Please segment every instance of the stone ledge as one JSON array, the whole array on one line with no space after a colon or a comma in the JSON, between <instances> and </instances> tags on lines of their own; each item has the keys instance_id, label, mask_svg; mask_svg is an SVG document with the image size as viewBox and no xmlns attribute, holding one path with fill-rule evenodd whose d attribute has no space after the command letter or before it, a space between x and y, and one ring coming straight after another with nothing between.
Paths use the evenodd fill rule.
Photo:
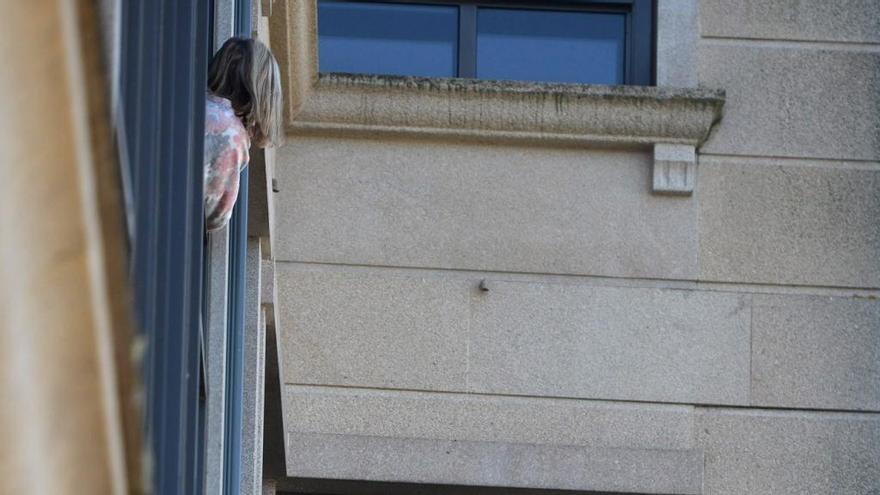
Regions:
<instances>
[{"instance_id":1,"label":"stone ledge","mask_svg":"<svg viewBox=\"0 0 880 495\"><path fill-rule=\"evenodd\" d=\"M702 88L676 88L525 83L517 82L338 74L322 74L302 110L289 124L292 133L322 132L342 132L346 134L435 136L494 141L536 141L553 143L650 145L662 143L698 146L704 142L713 126L720 118L725 98L725 91Z\"/></svg>"},{"instance_id":2,"label":"stone ledge","mask_svg":"<svg viewBox=\"0 0 880 495\"><path fill-rule=\"evenodd\" d=\"M289 131L295 134L321 134L375 137L409 136L485 142L513 142L558 145L655 146L654 193L688 195L693 192L696 160L672 164L657 151L671 148L687 149L692 157L720 119L725 97L724 91L715 89L561 84L341 74L322 74L296 117L289 122Z\"/></svg>"},{"instance_id":3,"label":"stone ledge","mask_svg":"<svg viewBox=\"0 0 880 495\"><path fill-rule=\"evenodd\" d=\"M288 432L287 475L296 478L338 479L494 487L577 490L623 493L664 494L702 494L703 455L701 450L657 450L600 448L402 438Z\"/></svg>"},{"instance_id":4,"label":"stone ledge","mask_svg":"<svg viewBox=\"0 0 880 495\"><path fill-rule=\"evenodd\" d=\"M726 93L718 89L523 83L519 82L318 73L316 3L287 1L277 1L269 22L273 49L278 59L287 98L286 115L290 133L327 132L378 134L406 134L487 141L510 140L585 144L683 144L699 147L721 115Z\"/></svg>"}]
</instances>

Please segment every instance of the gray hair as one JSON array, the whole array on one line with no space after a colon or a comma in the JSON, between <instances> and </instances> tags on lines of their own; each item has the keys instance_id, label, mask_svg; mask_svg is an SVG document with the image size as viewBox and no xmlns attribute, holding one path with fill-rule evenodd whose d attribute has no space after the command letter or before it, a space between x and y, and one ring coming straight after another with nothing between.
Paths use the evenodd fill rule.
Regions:
<instances>
[{"instance_id":1,"label":"gray hair","mask_svg":"<svg viewBox=\"0 0 880 495\"><path fill-rule=\"evenodd\" d=\"M254 145L261 147L282 145L284 140L282 95L280 72L277 61L269 49L261 41L242 38L229 38L211 60L208 77L208 88L213 94L230 100L234 110L247 129Z\"/></svg>"}]
</instances>

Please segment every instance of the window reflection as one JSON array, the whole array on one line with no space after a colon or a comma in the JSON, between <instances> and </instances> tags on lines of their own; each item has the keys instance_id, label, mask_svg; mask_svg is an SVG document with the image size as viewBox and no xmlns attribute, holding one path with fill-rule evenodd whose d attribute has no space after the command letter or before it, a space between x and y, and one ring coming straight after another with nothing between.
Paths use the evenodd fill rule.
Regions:
<instances>
[{"instance_id":1,"label":"window reflection","mask_svg":"<svg viewBox=\"0 0 880 495\"><path fill-rule=\"evenodd\" d=\"M340 72L437 77L454 77L457 73L458 27L458 7L452 6L415 5L385 3L333 2L319 2L319 63L321 72Z\"/></svg>"},{"instance_id":2,"label":"window reflection","mask_svg":"<svg viewBox=\"0 0 880 495\"><path fill-rule=\"evenodd\" d=\"M604 84L622 84L624 80L625 14L498 9L479 9L477 28L477 78Z\"/></svg>"}]
</instances>

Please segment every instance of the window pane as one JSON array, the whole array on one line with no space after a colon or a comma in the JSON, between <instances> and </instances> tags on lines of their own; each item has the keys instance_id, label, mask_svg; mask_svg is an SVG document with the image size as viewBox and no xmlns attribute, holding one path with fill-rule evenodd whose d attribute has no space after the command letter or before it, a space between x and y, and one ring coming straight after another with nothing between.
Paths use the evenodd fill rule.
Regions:
<instances>
[{"instance_id":1,"label":"window pane","mask_svg":"<svg viewBox=\"0 0 880 495\"><path fill-rule=\"evenodd\" d=\"M400 4L321 1L319 5L319 57L320 71L423 76L436 77L454 77L457 73L458 8L453 6L413 5Z\"/></svg>"},{"instance_id":2,"label":"window pane","mask_svg":"<svg viewBox=\"0 0 880 495\"><path fill-rule=\"evenodd\" d=\"M477 57L477 78L491 79L542 81L603 84L624 84L625 14L557 11L491 9L485 8L478 11Z\"/></svg>"}]
</instances>

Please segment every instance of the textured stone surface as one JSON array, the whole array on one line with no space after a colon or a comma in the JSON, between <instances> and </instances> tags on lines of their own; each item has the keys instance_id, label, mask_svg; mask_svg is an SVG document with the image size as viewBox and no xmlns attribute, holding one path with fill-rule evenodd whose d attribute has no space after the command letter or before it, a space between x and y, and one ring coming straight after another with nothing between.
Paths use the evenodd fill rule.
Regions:
<instances>
[{"instance_id":1,"label":"textured stone surface","mask_svg":"<svg viewBox=\"0 0 880 495\"><path fill-rule=\"evenodd\" d=\"M264 253L267 257L271 257L271 247L274 240L274 232L272 228L274 224L274 195L272 184L275 176L275 160L276 148L270 148L262 149L254 148L249 151L250 155L249 170L248 221L248 237L263 237L266 241L263 246Z\"/></svg>"},{"instance_id":2,"label":"textured stone surface","mask_svg":"<svg viewBox=\"0 0 880 495\"><path fill-rule=\"evenodd\" d=\"M712 495L742 494L759 495L825 495L829 494L868 495L877 494L880 487L880 415L873 414L797 412L774 412L755 410L698 409L696 424L697 445L705 451L704 493Z\"/></svg>"},{"instance_id":3,"label":"textured stone surface","mask_svg":"<svg viewBox=\"0 0 880 495\"><path fill-rule=\"evenodd\" d=\"M469 353L469 387L474 392L692 403L749 404L749 295L672 290L595 287L567 284L549 284L491 281L488 292L473 303Z\"/></svg>"},{"instance_id":4,"label":"textured stone surface","mask_svg":"<svg viewBox=\"0 0 880 495\"><path fill-rule=\"evenodd\" d=\"M658 86L681 87L697 87L697 49L699 36L698 23L698 0L663 0L657 2L656 39L656 82Z\"/></svg>"},{"instance_id":5,"label":"textured stone surface","mask_svg":"<svg viewBox=\"0 0 880 495\"><path fill-rule=\"evenodd\" d=\"M273 260L264 258L261 262L261 280L260 303L266 311L266 321L267 325L272 326L276 325L276 300L277 298L275 284L275 261Z\"/></svg>"},{"instance_id":6,"label":"textured stone surface","mask_svg":"<svg viewBox=\"0 0 880 495\"><path fill-rule=\"evenodd\" d=\"M269 20L270 44L273 53L278 61L283 89L285 109L284 116L289 121L297 115L304 102L308 99L314 82L317 78L318 70L317 35L317 10L315 1L291 1L274 1Z\"/></svg>"},{"instance_id":7,"label":"textured stone surface","mask_svg":"<svg viewBox=\"0 0 880 495\"><path fill-rule=\"evenodd\" d=\"M752 403L759 406L843 409L880 410L880 300L823 297L755 295L753 308Z\"/></svg>"},{"instance_id":8,"label":"textured stone surface","mask_svg":"<svg viewBox=\"0 0 880 495\"><path fill-rule=\"evenodd\" d=\"M279 152L279 181L276 259L285 260L357 264L684 279L697 277L696 202L651 195L651 153L645 152L461 145L422 141L388 141L300 138Z\"/></svg>"},{"instance_id":9,"label":"textured stone surface","mask_svg":"<svg viewBox=\"0 0 880 495\"><path fill-rule=\"evenodd\" d=\"M0 493L107 493L133 491L148 483L141 456L147 443L140 431L145 410L141 371L152 367L143 360L147 339L135 321L129 257L133 251L126 230L126 205L123 198L114 129L109 94L109 75L104 64L97 2L69 3L6 3L0 26L0 46L18 48L5 51L0 83L4 89L0 94L0 163L4 163L0 199L0 387ZM172 311L163 312L139 296L152 321L182 325L183 319L164 319ZM157 285L136 293L162 295L156 286L178 291L185 283L158 277ZM155 247L149 254L158 257L182 248L182 243ZM151 171L169 173L171 163L151 163ZM180 278L188 280L197 268L190 264ZM174 225L192 225L182 213ZM176 423L164 431L170 436L181 429ZM167 147L164 156L181 156ZM165 266L152 265L158 275ZM191 32L191 26L181 26L181 32ZM178 335L168 335L168 346Z\"/></svg>"},{"instance_id":10,"label":"textured stone surface","mask_svg":"<svg viewBox=\"0 0 880 495\"><path fill-rule=\"evenodd\" d=\"M677 143L697 146L702 143L720 114L724 101L724 91L705 88L667 88L644 86L621 86L554 84L521 82L338 74L324 74L290 129L297 132L335 132L350 135L357 133L372 135L425 135L485 141L532 141L548 143Z\"/></svg>"},{"instance_id":11,"label":"textured stone surface","mask_svg":"<svg viewBox=\"0 0 880 495\"><path fill-rule=\"evenodd\" d=\"M315 269L278 262L276 266L276 280L283 327L281 331L282 364L285 382L440 390L462 390L465 386L467 351L468 297L472 289L466 281L434 277L413 277Z\"/></svg>"},{"instance_id":12,"label":"textured stone surface","mask_svg":"<svg viewBox=\"0 0 880 495\"><path fill-rule=\"evenodd\" d=\"M487 281L488 293L476 289L480 278L452 277L440 272L413 273L289 263L276 264L281 318L286 322L281 343L286 383L428 390L607 399L710 403L748 405L749 380L749 294L593 286L565 283Z\"/></svg>"},{"instance_id":13,"label":"textured stone surface","mask_svg":"<svg viewBox=\"0 0 880 495\"><path fill-rule=\"evenodd\" d=\"M759 283L870 287L880 287L880 178L880 168L853 169L813 166L808 162L800 164L771 160L753 164L746 160L711 160L701 157L699 176L701 279Z\"/></svg>"},{"instance_id":14,"label":"textured stone surface","mask_svg":"<svg viewBox=\"0 0 880 495\"><path fill-rule=\"evenodd\" d=\"M402 437L560 445L578 445L599 447L677 450L693 448L693 410L692 406L623 403L562 399L485 396L460 394L352 389L289 385L284 387L285 413L285 431L389 437Z\"/></svg>"},{"instance_id":15,"label":"textured stone surface","mask_svg":"<svg viewBox=\"0 0 880 495\"><path fill-rule=\"evenodd\" d=\"M704 40L699 50L700 83L728 90L724 116L713 135L702 148L702 152L728 154L876 160L880 157L880 53L876 52L779 47L773 45L718 43Z\"/></svg>"},{"instance_id":16,"label":"textured stone surface","mask_svg":"<svg viewBox=\"0 0 880 495\"><path fill-rule=\"evenodd\" d=\"M861 42L880 43L880 0L841 0L835 1L819 0L700 0L700 23L702 34L706 36L796 40Z\"/></svg>"},{"instance_id":17,"label":"textured stone surface","mask_svg":"<svg viewBox=\"0 0 880 495\"><path fill-rule=\"evenodd\" d=\"M279 480L285 477L286 469L284 414L286 408L283 390L283 369L280 365L279 344L278 328L267 324L266 331L266 360L263 426L264 435L263 444L263 480Z\"/></svg>"},{"instance_id":18,"label":"textured stone surface","mask_svg":"<svg viewBox=\"0 0 880 495\"><path fill-rule=\"evenodd\" d=\"M247 258L246 262L244 332L243 336L242 387L241 408L242 406L240 495L258 495L262 492L263 456L263 432L264 414L266 337L265 318L260 299L261 289L262 259L261 240L252 237L247 240Z\"/></svg>"},{"instance_id":19,"label":"textured stone surface","mask_svg":"<svg viewBox=\"0 0 880 495\"><path fill-rule=\"evenodd\" d=\"M463 441L450 441L419 439L395 439L379 437L296 433L289 433L288 475L296 477L423 483L456 485L585 490L650 494L701 494L703 457L698 450L674 451L594 448Z\"/></svg>"},{"instance_id":20,"label":"textured stone surface","mask_svg":"<svg viewBox=\"0 0 880 495\"><path fill-rule=\"evenodd\" d=\"M653 192L661 194L686 195L691 195L695 189L697 161L694 147L687 145L656 144L654 148L653 177Z\"/></svg>"},{"instance_id":21,"label":"textured stone surface","mask_svg":"<svg viewBox=\"0 0 880 495\"><path fill-rule=\"evenodd\" d=\"M205 340L205 383L207 393L205 411L205 494L216 495L223 493L223 479L226 412L227 358L228 277L229 229L225 227L218 231L207 235L207 244L205 254L205 269L208 273L204 297L207 304L207 317L204 322Z\"/></svg>"},{"instance_id":22,"label":"textured stone surface","mask_svg":"<svg viewBox=\"0 0 880 495\"><path fill-rule=\"evenodd\" d=\"M235 7L233 3L227 2L219 2L214 11L213 19L213 35L214 33L213 46L211 52L212 53L219 49L226 40L235 35Z\"/></svg>"}]
</instances>

